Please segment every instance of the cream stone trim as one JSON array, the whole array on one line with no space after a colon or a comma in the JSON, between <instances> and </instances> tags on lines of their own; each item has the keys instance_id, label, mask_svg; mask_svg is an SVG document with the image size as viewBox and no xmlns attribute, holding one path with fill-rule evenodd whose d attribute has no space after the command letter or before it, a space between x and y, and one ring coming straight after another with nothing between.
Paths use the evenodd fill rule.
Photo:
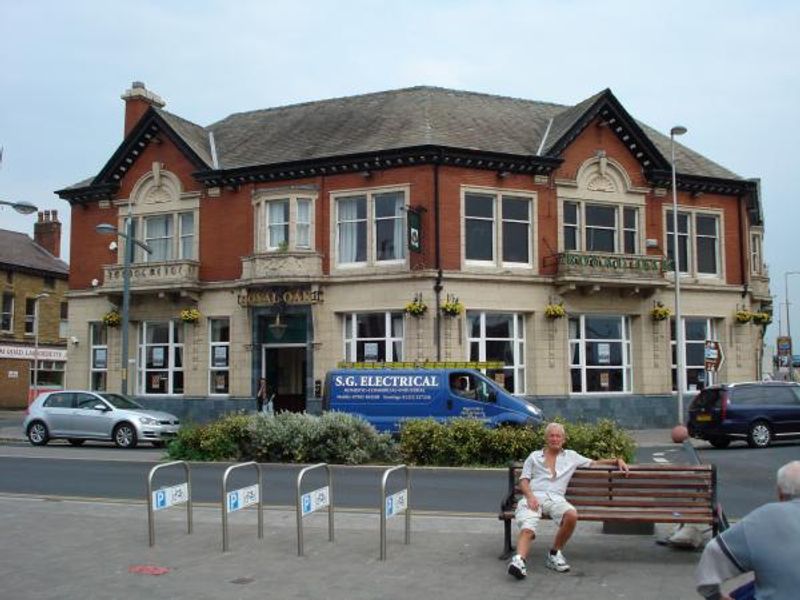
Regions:
<instances>
[{"instance_id":1,"label":"cream stone trim","mask_svg":"<svg viewBox=\"0 0 800 600\"><path fill-rule=\"evenodd\" d=\"M538 237L538 192L529 190L473 185L462 185L460 189L460 221L459 225L460 241L461 269L465 271L482 271L490 268L495 274L500 268L503 274L509 274L525 272L538 273L538 258L539 254ZM466 256L465 207L465 195L471 193L494 195L493 210L493 248L494 260L486 261L468 260ZM502 224L502 196L512 196L525 198L530 200L529 221L529 242L528 246L529 258L529 263L520 263L506 262L502 260L503 229Z\"/></svg>"},{"instance_id":2,"label":"cream stone trim","mask_svg":"<svg viewBox=\"0 0 800 600\"><path fill-rule=\"evenodd\" d=\"M377 186L365 188L339 189L329 192L329 232L331 261L330 266L331 275L341 275L350 272L357 272L361 274L379 274L394 271L408 271L410 264L410 254L406 243L404 247L404 258L400 260L384 261L378 262L375 258L375 213L373 195L382 193L399 192L404 193L404 207L406 211L411 205L411 183ZM367 200L366 207L366 261L358 263L340 264L337 229L338 216L336 203L339 198L356 195L365 195Z\"/></svg>"}]
</instances>

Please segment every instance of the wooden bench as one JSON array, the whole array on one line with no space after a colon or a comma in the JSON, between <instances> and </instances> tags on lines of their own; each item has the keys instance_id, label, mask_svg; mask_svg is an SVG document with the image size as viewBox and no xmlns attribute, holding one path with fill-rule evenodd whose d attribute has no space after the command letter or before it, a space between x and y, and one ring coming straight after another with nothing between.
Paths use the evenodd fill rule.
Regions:
<instances>
[{"instance_id":1,"label":"wooden bench","mask_svg":"<svg viewBox=\"0 0 800 600\"><path fill-rule=\"evenodd\" d=\"M712 465L692 465L641 464L629 465L630 471L627 477L615 467L597 466L577 469L568 486L566 499L577 508L579 521L598 521L614 523L680 523L712 526L714 536L719 528L716 492L716 467ZM522 463L509 465L507 494L502 501L498 518L504 521L504 552L501 559L513 554L512 529L516 504L522 494L517 483L522 470Z\"/></svg>"}]
</instances>

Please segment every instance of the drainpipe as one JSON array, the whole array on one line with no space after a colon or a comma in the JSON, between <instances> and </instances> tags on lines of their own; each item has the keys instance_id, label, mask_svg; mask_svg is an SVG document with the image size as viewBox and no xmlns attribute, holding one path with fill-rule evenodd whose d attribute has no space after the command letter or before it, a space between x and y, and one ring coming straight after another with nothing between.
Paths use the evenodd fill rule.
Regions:
<instances>
[{"instance_id":1,"label":"drainpipe","mask_svg":"<svg viewBox=\"0 0 800 600\"><path fill-rule=\"evenodd\" d=\"M439 168L442 153L440 149L439 160L434 161L434 208L435 230L435 265L437 272L435 283L433 288L435 295L435 316L434 314L436 357L436 361L441 361L441 317L440 310L443 275L441 264L440 239L440 209L439 186Z\"/></svg>"}]
</instances>

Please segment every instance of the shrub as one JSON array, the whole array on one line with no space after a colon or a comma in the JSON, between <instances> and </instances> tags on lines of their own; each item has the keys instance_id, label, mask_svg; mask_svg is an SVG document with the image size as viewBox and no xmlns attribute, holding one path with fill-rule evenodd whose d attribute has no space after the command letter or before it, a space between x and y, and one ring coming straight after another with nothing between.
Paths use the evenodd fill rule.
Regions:
<instances>
[{"instance_id":1,"label":"shrub","mask_svg":"<svg viewBox=\"0 0 800 600\"><path fill-rule=\"evenodd\" d=\"M231 413L216 421L203 425L184 427L179 431L177 438L169 444L167 451L170 458L178 460L213 461L243 460L251 454L251 441L249 431L250 421L252 417L242 413Z\"/></svg>"},{"instance_id":2,"label":"shrub","mask_svg":"<svg viewBox=\"0 0 800 600\"><path fill-rule=\"evenodd\" d=\"M505 466L510 462L524 460L530 452L544 446L544 427L502 427L495 429L488 429L479 421L471 419L456 419L445 425L429 419L407 421L401 429L400 450L403 457L407 462L420 465L461 465ZM596 425L563 423L568 434L565 446L593 459L621 456L627 461L633 460L635 445L630 435L609 420L601 420Z\"/></svg>"}]
</instances>

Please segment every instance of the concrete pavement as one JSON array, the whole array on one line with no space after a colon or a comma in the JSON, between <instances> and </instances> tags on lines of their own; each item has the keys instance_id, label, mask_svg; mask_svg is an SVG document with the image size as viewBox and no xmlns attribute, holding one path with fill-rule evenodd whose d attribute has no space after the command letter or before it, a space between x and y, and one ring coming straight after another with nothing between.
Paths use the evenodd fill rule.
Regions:
<instances>
[{"instance_id":1,"label":"concrete pavement","mask_svg":"<svg viewBox=\"0 0 800 600\"><path fill-rule=\"evenodd\" d=\"M0 496L0 536L7 542L0 563L1 595L5 598L65 599L166 598L214 599L225 598L383 599L434 598L441 600L496 597L613 600L683 600L697 597L693 590L693 571L699 554L655 545L653 536L603 535L599 524L582 522L565 553L573 568L569 574L556 574L543 566L547 545L553 534L552 522L545 522L529 562L529 578L519 582L505 573L506 563L497 559L502 543L502 525L494 518L451 517L443 515L413 516L411 545L403 545L403 517L390 520L387 561L379 561L379 519L377 513L337 512L335 542L328 543L325 512L305 518L305 558L296 555L295 512L288 510L266 509L264 540L256 539L256 512L250 509L231 515L230 552L222 554L220 507L195 507L193 535L186 535L185 509L176 507L157 513L156 547L148 547L146 507L140 504L81 501L48 501L23 497ZM170 571L157 577L129 571L139 565L165 567Z\"/></svg>"}]
</instances>

